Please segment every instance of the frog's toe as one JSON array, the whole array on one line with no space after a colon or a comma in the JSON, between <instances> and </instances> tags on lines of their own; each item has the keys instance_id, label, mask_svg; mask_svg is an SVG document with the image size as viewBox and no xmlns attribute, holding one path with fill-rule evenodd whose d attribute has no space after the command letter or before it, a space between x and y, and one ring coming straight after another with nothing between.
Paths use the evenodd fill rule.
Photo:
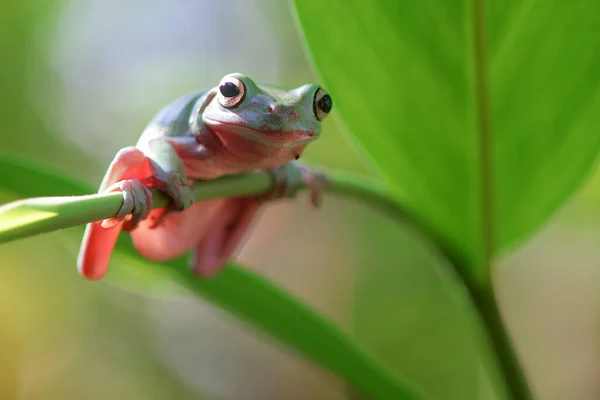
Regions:
<instances>
[{"instance_id":1,"label":"frog's toe","mask_svg":"<svg viewBox=\"0 0 600 400\"><path fill-rule=\"evenodd\" d=\"M295 198L297 191L302 187L302 176L298 168L295 164L289 163L283 166L271 169L269 171L273 179L273 189L263 198L266 200L276 200L286 198L290 199Z\"/></svg>"},{"instance_id":2,"label":"frog's toe","mask_svg":"<svg viewBox=\"0 0 600 400\"><path fill-rule=\"evenodd\" d=\"M122 192L123 198L123 202L118 212L111 218L102 221L101 226L105 228L111 228L124 221L130 213L132 218L127 223L128 230L135 228L139 222L147 217L151 211L152 201L152 194L149 188L145 187L138 179L131 179L118 182L108 187L104 193L118 191Z\"/></svg>"},{"instance_id":3,"label":"frog's toe","mask_svg":"<svg viewBox=\"0 0 600 400\"><path fill-rule=\"evenodd\" d=\"M311 202L316 208L321 205L324 192L331 182L327 175L319 171L313 170L305 166L292 162L282 167L271 170L275 182L273 191L268 196L269 199L289 198L295 198L300 189L307 188L310 192Z\"/></svg>"},{"instance_id":4,"label":"frog's toe","mask_svg":"<svg viewBox=\"0 0 600 400\"><path fill-rule=\"evenodd\" d=\"M331 185L331 181L326 174L319 171L311 170L305 167L302 171L303 181L310 191L310 195L311 203L316 207L320 207L323 199L325 190Z\"/></svg>"},{"instance_id":5,"label":"frog's toe","mask_svg":"<svg viewBox=\"0 0 600 400\"><path fill-rule=\"evenodd\" d=\"M122 192L123 200L122 204L120 208L116 214L112 217L101 222L101 226L104 228L111 228L115 226L124 220L128 214L130 214L134 206L133 188L130 180L125 180L116 183L108 187L103 193L109 193L113 192L118 191Z\"/></svg>"},{"instance_id":6,"label":"frog's toe","mask_svg":"<svg viewBox=\"0 0 600 400\"><path fill-rule=\"evenodd\" d=\"M187 186L182 189L180 201L181 209L186 209L194 203L195 199L195 194L191 187Z\"/></svg>"},{"instance_id":7,"label":"frog's toe","mask_svg":"<svg viewBox=\"0 0 600 400\"><path fill-rule=\"evenodd\" d=\"M194 203L195 199L195 195L192 189L193 181L189 181L180 174L178 173L169 174L168 184L164 191L173 199L172 209L179 211L186 209Z\"/></svg>"},{"instance_id":8,"label":"frog's toe","mask_svg":"<svg viewBox=\"0 0 600 400\"><path fill-rule=\"evenodd\" d=\"M132 218L125 225L123 230L130 231L136 228L140 222L147 218L152 210L153 197L150 189L136 179L131 180L134 203L133 209L131 211Z\"/></svg>"}]
</instances>

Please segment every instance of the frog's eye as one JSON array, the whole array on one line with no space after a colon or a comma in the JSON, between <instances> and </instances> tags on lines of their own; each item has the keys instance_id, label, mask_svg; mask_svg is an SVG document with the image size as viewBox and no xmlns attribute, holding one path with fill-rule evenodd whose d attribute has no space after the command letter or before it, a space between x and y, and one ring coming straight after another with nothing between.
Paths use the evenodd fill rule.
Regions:
<instances>
[{"instance_id":1,"label":"frog's eye","mask_svg":"<svg viewBox=\"0 0 600 400\"><path fill-rule=\"evenodd\" d=\"M244 83L239 79L233 76L225 76L219 84L219 89L217 94L218 100L221 105L226 108L233 108L239 105L243 100L245 96L246 90Z\"/></svg>"},{"instance_id":2,"label":"frog's eye","mask_svg":"<svg viewBox=\"0 0 600 400\"><path fill-rule=\"evenodd\" d=\"M332 108L333 104L332 100L330 96L326 91L320 88L316 92L314 97L313 108L314 112L316 116L319 121L324 119L328 115Z\"/></svg>"}]
</instances>

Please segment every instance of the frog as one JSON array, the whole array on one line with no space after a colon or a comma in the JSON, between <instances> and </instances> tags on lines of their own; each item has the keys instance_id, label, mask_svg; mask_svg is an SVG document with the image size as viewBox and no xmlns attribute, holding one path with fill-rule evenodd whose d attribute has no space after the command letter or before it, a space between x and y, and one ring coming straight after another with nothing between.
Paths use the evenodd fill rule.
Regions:
<instances>
[{"instance_id":1,"label":"frog","mask_svg":"<svg viewBox=\"0 0 600 400\"><path fill-rule=\"evenodd\" d=\"M104 220L91 222L86 225L77 261L78 271L85 279L98 280L106 275L119 234L124 231L130 234L134 247L143 258L160 263L190 253L190 266L196 277L208 279L216 275L235 255L264 205L280 199L295 199L300 189L308 188L312 205L319 208L325 191L331 180L325 173L308 167L298 161L307 146L320 137L322 121L332 112L333 101L329 93L318 84L310 83L292 89L257 83L244 73L232 73L224 76L217 86L180 97L158 111L145 128L136 144L119 150L109 166L97 193L121 192L124 200L116 215ZM265 194L196 201L193 189L195 182L249 172L267 172L273 179L272 189ZM167 207L153 208L153 189L163 192L171 199Z\"/></svg>"}]
</instances>

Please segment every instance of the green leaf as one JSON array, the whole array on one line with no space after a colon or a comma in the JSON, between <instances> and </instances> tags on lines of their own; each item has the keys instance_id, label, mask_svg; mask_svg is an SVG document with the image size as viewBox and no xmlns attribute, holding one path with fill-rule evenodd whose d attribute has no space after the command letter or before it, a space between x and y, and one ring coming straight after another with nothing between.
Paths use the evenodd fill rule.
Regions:
<instances>
[{"instance_id":1,"label":"green leaf","mask_svg":"<svg viewBox=\"0 0 600 400\"><path fill-rule=\"evenodd\" d=\"M600 3L583 0L571 2L480 0L450 2L438 0L382 0L363 2L296 0L295 5L309 51L326 87L334 99L334 108L403 203L436 234L467 267L467 275L482 283L489 279L488 260L490 254L523 240L541 226L581 184L591 168L600 146L600 135L595 131L600 123L600 35L596 34L600 21Z\"/></svg>"},{"instance_id":2,"label":"green leaf","mask_svg":"<svg viewBox=\"0 0 600 400\"><path fill-rule=\"evenodd\" d=\"M366 396L376 399L418 399L422 398L411 386L396 377L387 369L361 350L359 346L332 324L317 313L257 275L243 268L231 265L224 269L217 277L210 280L202 280L195 277L189 268L185 257L159 264L140 259L126 235L121 235L114 256L124 261L130 259L136 262L120 262L119 268L144 268L157 279L167 279L180 285L193 294L208 300L263 331L271 337L293 348L346 381ZM53 195L84 194L93 190L42 167L0 154L0 170L11 174L0 181L0 190L6 190L27 197ZM109 280L115 273L113 267L107 276ZM136 271L129 271L126 275L135 276ZM73 259L73 273L76 273L75 263Z\"/></svg>"},{"instance_id":3,"label":"green leaf","mask_svg":"<svg viewBox=\"0 0 600 400\"><path fill-rule=\"evenodd\" d=\"M433 399L460 400L489 399L481 392L480 358L484 353L479 337L475 334L477 326L472 307L460 281L445 258L428 246L426 240L415 234L409 225L390 220L371 212L365 215L357 261L358 268L352 302L353 310L351 318L354 336L370 351L392 366L400 373L423 387Z\"/></svg>"}]
</instances>

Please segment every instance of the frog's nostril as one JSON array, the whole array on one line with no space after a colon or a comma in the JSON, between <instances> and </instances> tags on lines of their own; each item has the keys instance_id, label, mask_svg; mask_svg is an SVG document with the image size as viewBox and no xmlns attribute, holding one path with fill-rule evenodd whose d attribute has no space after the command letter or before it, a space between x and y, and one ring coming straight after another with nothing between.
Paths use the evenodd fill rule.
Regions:
<instances>
[{"instance_id":1,"label":"frog's nostril","mask_svg":"<svg viewBox=\"0 0 600 400\"><path fill-rule=\"evenodd\" d=\"M294 122L298 120L299 118L299 113L297 111L293 110L292 110L289 115L289 120L290 122Z\"/></svg>"},{"instance_id":2,"label":"frog's nostril","mask_svg":"<svg viewBox=\"0 0 600 400\"><path fill-rule=\"evenodd\" d=\"M267 112L269 113L273 113L275 110L275 106L273 104L269 104L267 108Z\"/></svg>"}]
</instances>

